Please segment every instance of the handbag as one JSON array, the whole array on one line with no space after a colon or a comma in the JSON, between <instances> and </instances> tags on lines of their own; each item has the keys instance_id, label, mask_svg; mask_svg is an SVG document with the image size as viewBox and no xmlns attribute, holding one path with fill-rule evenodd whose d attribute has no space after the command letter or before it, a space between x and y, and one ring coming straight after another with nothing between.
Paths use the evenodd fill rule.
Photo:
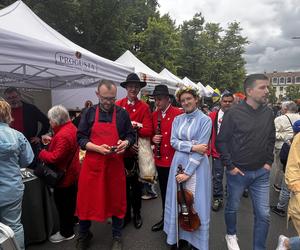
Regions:
<instances>
[{"instance_id":1,"label":"handbag","mask_svg":"<svg viewBox=\"0 0 300 250\"><path fill-rule=\"evenodd\" d=\"M151 148L151 143L149 138L145 138L139 137L138 140L138 147L139 145L138 156L139 176L140 181L144 182L155 183L157 173L156 171L156 167L155 165L153 152Z\"/></svg>"},{"instance_id":2,"label":"handbag","mask_svg":"<svg viewBox=\"0 0 300 250\"><path fill-rule=\"evenodd\" d=\"M36 166L36 167L34 170L34 174L45 182L45 184L53 188L55 188L63 178L65 174L65 171L58 170L56 166L52 164L47 164L39 160L38 159Z\"/></svg>"}]
</instances>

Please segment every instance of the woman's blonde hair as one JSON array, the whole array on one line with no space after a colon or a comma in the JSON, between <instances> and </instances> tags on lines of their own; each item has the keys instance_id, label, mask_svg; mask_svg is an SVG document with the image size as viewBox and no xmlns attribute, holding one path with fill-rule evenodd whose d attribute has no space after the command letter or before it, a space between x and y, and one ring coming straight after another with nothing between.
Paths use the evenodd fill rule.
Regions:
<instances>
[{"instance_id":1,"label":"woman's blonde hair","mask_svg":"<svg viewBox=\"0 0 300 250\"><path fill-rule=\"evenodd\" d=\"M0 122L10 124L12 121L13 120L11 114L11 108L10 104L5 101L4 99L0 98Z\"/></svg>"},{"instance_id":2,"label":"woman's blonde hair","mask_svg":"<svg viewBox=\"0 0 300 250\"><path fill-rule=\"evenodd\" d=\"M176 90L175 95L178 102L180 102L180 98L182 94L187 93L191 94L192 95L196 98L200 99L201 97L200 93L198 88L191 86L182 86Z\"/></svg>"}]
</instances>

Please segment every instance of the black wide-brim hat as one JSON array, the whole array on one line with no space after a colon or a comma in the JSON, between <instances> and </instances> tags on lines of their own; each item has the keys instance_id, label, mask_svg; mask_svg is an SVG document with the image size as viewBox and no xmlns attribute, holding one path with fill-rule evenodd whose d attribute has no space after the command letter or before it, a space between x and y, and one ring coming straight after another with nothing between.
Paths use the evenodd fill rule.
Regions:
<instances>
[{"instance_id":1,"label":"black wide-brim hat","mask_svg":"<svg viewBox=\"0 0 300 250\"><path fill-rule=\"evenodd\" d=\"M172 96L169 92L169 90L167 86L166 85L160 84L161 85L156 85L153 92L152 96Z\"/></svg>"},{"instance_id":2,"label":"black wide-brim hat","mask_svg":"<svg viewBox=\"0 0 300 250\"><path fill-rule=\"evenodd\" d=\"M130 83L137 83L141 86L139 87L142 88L146 86L148 84L145 82L140 80L140 79L137 74L133 73L131 73L127 76L126 80L127 81L125 81L121 83L120 82L121 87L126 88L127 84Z\"/></svg>"}]
</instances>

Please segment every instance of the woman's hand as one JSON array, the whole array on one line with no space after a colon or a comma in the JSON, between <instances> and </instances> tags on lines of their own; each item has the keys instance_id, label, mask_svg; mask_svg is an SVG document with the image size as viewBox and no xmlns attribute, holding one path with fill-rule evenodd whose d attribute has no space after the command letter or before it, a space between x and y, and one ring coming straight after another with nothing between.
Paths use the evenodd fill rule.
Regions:
<instances>
[{"instance_id":1,"label":"woman's hand","mask_svg":"<svg viewBox=\"0 0 300 250\"><path fill-rule=\"evenodd\" d=\"M43 145L47 145L51 142L52 138L52 137L47 134L46 135L42 135L41 139L42 137L42 143Z\"/></svg>"},{"instance_id":2,"label":"woman's hand","mask_svg":"<svg viewBox=\"0 0 300 250\"><path fill-rule=\"evenodd\" d=\"M187 181L190 177L190 176L184 173L176 175L176 180L179 184L180 183Z\"/></svg>"},{"instance_id":3,"label":"woman's hand","mask_svg":"<svg viewBox=\"0 0 300 250\"><path fill-rule=\"evenodd\" d=\"M195 144L197 145L193 145L192 148L192 152L196 152L200 154L202 154L206 153L208 149L208 145L206 144Z\"/></svg>"}]
</instances>

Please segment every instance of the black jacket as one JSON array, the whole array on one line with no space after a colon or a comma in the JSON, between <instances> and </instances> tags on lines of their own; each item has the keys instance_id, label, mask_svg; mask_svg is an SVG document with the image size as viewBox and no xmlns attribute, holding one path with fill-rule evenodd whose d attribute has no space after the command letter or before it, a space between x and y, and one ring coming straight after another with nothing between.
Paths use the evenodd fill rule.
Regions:
<instances>
[{"instance_id":1,"label":"black jacket","mask_svg":"<svg viewBox=\"0 0 300 250\"><path fill-rule=\"evenodd\" d=\"M91 140L89 138L91 133L91 129L94 123L97 104L83 111L80 122L78 127L77 136L77 140L81 148L85 149L86 144ZM114 106L116 107L116 123L119 136L121 140L129 140L129 145L133 145L135 142L135 133L133 129L129 115L126 110L118 106ZM100 116L99 114L99 121L104 122L112 122L112 113L102 112L99 107Z\"/></svg>"},{"instance_id":2,"label":"black jacket","mask_svg":"<svg viewBox=\"0 0 300 250\"><path fill-rule=\"evenodd\" d=\"M31 104L25 102L21 102L23 103L22 109L23 107L23 118L24 134L26 138L30 141L30 138L37 136L39 137L42 135L46 134L49 130L49 121L45 114L40 111L37 107ZM41 124L41 128L39 132L38 133L39 124L38 126L39 122Z\"/></svg>"},{"instance_id":3,"label":"black jacket","mask_svg":"<svg viewBox=\"0 0 300 250\"><path fill-rule=\"evenodd\" d=\"M275 141L275 129L273 113L267 106L261 106L255 110L245 102L235 105L225 113L223 119L219 134L217 135L216 144L221 160L228 170L238 167L242 170L256 170L262 167L265 163L271 165L273 161L273 152Z\"/></svg>"}]
</instances>

